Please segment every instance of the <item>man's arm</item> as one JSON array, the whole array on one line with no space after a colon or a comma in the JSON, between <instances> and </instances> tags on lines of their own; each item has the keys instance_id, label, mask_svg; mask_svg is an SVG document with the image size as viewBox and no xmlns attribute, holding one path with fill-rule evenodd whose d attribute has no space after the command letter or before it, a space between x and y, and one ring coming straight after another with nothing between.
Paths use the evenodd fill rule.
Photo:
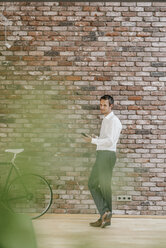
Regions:
<instances>
[{"instance_id":1,"label":"man's arm","mask_svg":"<svg viewBox=\"0 0 166 248\"><path fill-rule=\"evenodd\" d=\"M108 146L108 147L116 143L117 143L117 142L119 138L122 127L122 126L119 120L117 119L115 119L110 122L108 120L108 124L107 122L105 129L106 127L106 131L107 135L105 138L92 138L91 143L94 144L104 146Z\"/></svg>"},{"instance_id":2,"label":"man's arm","mask_svg":"<svg viewBox=\"0 0 166 248\"><path fill-rule=\"evenodd\" d=\"M93 134L91 136L86 134L87 135L83 137L85 141L91 143L93 138L97 138L99 137Z\"/></svg>"}]
</instances>

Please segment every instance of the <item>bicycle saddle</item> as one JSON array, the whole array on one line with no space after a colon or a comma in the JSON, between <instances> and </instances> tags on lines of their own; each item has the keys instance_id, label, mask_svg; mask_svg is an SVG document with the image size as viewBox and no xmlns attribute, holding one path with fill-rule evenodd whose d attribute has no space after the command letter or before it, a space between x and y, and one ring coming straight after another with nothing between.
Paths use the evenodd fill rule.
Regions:
<instances>
[{"instance_id":1,"label":"bicycle saddle","mask_svg":"<svg viewBox=\"0 0 166 248\"><path fill-rule=\"evenodd\" d=\"M7 152L8 152L16 154L20 153L24 151L24 149L8 149L4 151Z\"/></svg>"}]
</instances>

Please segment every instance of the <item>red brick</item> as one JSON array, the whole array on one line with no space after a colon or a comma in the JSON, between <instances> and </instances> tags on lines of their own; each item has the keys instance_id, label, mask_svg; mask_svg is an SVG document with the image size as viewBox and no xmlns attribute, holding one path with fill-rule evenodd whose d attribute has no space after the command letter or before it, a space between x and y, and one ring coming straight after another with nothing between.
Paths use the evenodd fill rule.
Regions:
<instances>
[{"instance_id":1,"label":"red brick","mask_svg":"<svg viewBox=\"0 0 166 248\"><path fill-rule=\"evenodd\" d=\"M83 6L83 11L91 11L89 12L93 11L96 11L98 8L97 6L85 6L84 8ZM99 8L99 9L100 9L101 8Z\"/></svg>"},{"instance_id":2,"label":"red brick","mask_svg":"<svg viewBox=\"0 0 166 248\"><path fill-rule=\"evenodd\" d=\"M6 60L13 61L21 60L20 59L20 57L18 56L6 56Z\"/></svg>"},{"instance_id":3,"label":"red brick","mask_svg":"<svg viewBox=\"0 0 166 248\"><path fill-rule=\"evenodd\" d=\"M120 36L120 33L116 32L109 32L104 35L108 36Z\"/></svg>"},{"instance_id":4,"label":"red brick","mask_svg":"<svg viewBox=\"0 0 166 248\"><path fill-rule=\"evenodd\" d=\"M81 80L81 77L79 76L68 76L67 75L66 80L73 81L77 81Z\"/></svg>"},{"instance_id":5,"label":"red brick","mask_svg":"<svg viewBox=\"0 0 166 248\"><path fill-rule=\"evenodd\" d=\"M128 106L128 110L140 110L144 107L139 106Z\"/></svg>"},{"instance_id":6,"label":"red brick","mask_svg":"<svg viewBox=\"0 0 166 248\"><path fill-rule=\"evenodd\" d=\"M137 101L142 100L142 96L130 96L129 95L128 100L133 100Z\"/></svg>"},{"instance_id":7,"label":"red brick","mask_svg":"<svg viewBox=\"0 0 166 248\"><path fill-rule=\"evenodd\" d=\"M115 26L114 31L121 32L126 32L130 29L127 27L116 27Z\"/></svg>"},{"instance_id":8,"label":"red brick","mask_svg":"<svg viewBox=\"0 0 166 248\"><path fill-rule=\"evenodd\" d=\"M66 61L59 61L58 64L58 66L72 66L72 62Z\"/></svg>"}]
</instances>

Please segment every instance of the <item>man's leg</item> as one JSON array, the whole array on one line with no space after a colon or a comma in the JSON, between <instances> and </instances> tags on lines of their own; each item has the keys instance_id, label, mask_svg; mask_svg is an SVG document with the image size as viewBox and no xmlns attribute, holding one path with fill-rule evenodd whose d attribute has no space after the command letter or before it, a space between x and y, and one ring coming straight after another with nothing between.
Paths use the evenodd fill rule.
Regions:
<instances>
[{"instance_id":1,"label":"man's leg","mask_svg":"<svg viewBox=\"0 0 166 248\"><path fill-rule=\"evenodd\" d=\"M89 180L88 185L90 191L101 217L103 215L105 211L109 211L106 200L104 199L102 194L100 185L99 184L99 164L103 162L102 161L101 158L100 153L97 153L96 161L92 169ZM103 211L104 208L104 212Z\"/></svg>"},{"instance_id":2,"label":"man's leg","mask_svg":"<svg viewBox=\"0 0 166 248\"><path fill-rule=\"evenodd\" d=\"M111 189L112 175L113 169L115 165L116 160L116 156L115 152L107 151L103 151L102 156L102 163L100 163L99 170L99 181L100 189L102 196L102 197L105 201L107 203L103 205L102 214L109 210L112 214L112 187Z\"/></svg>"}]
</instances>

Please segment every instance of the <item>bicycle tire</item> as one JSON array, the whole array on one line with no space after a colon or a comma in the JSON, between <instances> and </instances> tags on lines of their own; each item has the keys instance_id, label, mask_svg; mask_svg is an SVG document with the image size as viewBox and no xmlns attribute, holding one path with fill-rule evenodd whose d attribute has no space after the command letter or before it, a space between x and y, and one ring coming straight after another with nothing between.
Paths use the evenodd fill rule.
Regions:
<instances>
[{"instance_id":1,"label":"bicycle tire","mask_svg":"<svg viewBox=\"0 0 166 248\"><path fill-rule=\"evenodd\" d=\"M34 219L38 218L46 213L49 209L52 203L53 195L51 187L45 178L42 177L36 174L27 174L16 178L11 182L8 188L7 193L7 201L8 205L13 212L18 213L23 213L27 214L33 219Z\"/></svg>"}]
</instances>

